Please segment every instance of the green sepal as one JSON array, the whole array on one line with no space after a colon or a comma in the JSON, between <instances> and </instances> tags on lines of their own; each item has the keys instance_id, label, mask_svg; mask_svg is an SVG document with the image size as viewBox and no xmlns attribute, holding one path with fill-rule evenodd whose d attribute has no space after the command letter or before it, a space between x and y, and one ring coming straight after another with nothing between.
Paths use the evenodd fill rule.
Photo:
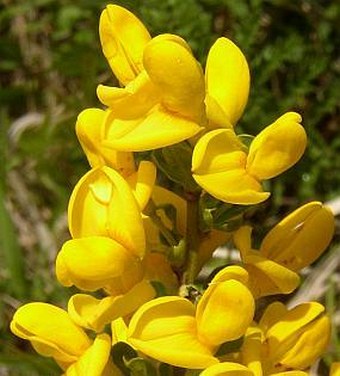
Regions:
<instances>
[{"instance_id":1,"label":"green sepal","mask_svg":"<svg viewBox=\"0 0 340 376\"><path fill-rule=\"evenodd\" d=\"M139 358L137 353L130 345L125 342L116 342L118 343L114 344L111 350L111 355L112 359L115 364L123 374L125 376L130 376L131 374L130 369L127 367L126 362L128 362L135 358Z\"/></svg>"},{"instance_id":2,"label":"green sepal","mask_svg":"<svg viewBox=\"0 0 340 376\"><path fill-rule=\"evenodd\" d=\"M192 176L191 169L192 149L189 143L185 142L183 142L167 147L154 150L152 154L152 157L157 166L169 179L183 187L186 192L195 192L200 191L199 187L196 183Z\"/></svg>"},{"instance_id":3,"label":"green sepal","mask_svg":"<svg viewBox=\"0 0 340 376\"><path fill-rule=\"evenodd\" d=\"M157 371L155 367L147 360L143 358L139 357L126 361L126 366L130 371L130 375L133 376L157 376Z\"/></svg>"}]
</instances>

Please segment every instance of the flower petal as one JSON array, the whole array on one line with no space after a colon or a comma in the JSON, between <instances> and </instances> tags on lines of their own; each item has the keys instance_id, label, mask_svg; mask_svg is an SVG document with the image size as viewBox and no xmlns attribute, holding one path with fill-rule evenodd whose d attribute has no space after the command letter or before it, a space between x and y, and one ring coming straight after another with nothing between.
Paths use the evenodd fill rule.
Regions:
<instances>
[{"instance_id":1,"label":"flower petal","mask_svg":"<svg viewBox=\"0 0 340 376\"><path fill-rule=\"evenodd\" d=\"M60 361L68 363L76 361L79 356L90 346L91 342L83 330L73 322L67 312L55 306L45 303L33 302L35 303L29 303L19 308L14 315L10 327L12 332L19 337L31 341L36 350L42 355L47 356L51 356Z\"/></svg>"},{"instance_id":2,"label":"flower petal","mask_svg":"<svg viewBox=\"0 0 340 376\"><path fill-rule=\"evenodd\" d=\"M260 184L242 169L229 170L231 171L208 174L203 175L193 174L193 177L197 183L207 192L216 198L224 202L228 203L244 205L256 204L265 201L270 196L270 192L263 192Z\"/></svg>"},{"instance_id":3,"label":"flower petal","mask_svg":"<svg viewBox=\"0 0 340 376\"><path fill-rule=\"evenodd\" d=\"M155 297L155 291L152 286L148 281L143 280L135 285L124 295L106 297L102 299L97 299L90 295L82 294L73 295L69 301L68 306L68 311L74 322L83 327L100 332L103 330L105 325L121 317L124 317L136 311L141 305Z\"/></svg>"},{"instance_id":4,"label":"flower petal","mask_svg":"<svg viewBox=\"0 0 340 376\"><path fill-rule=\"evenodd\" d=\"M249 150L246 170L253 176L260 180L269 179L278 175L293 166L301 157L306 147L307 139L306 133L304 129L300 124L301 120L301 115L290 111L282 116L273 123L258 134L251 143Z\"/></svg>"},{"instance_id":5,"label":"flower petal","mask_svg":"<svg viewBox=\"0 0 340 376\"><path fill-rule=\"evenodd\" d=\"M222 127L229 121L234 126L242 114L248 98L250 82L250 75L247 62L241 50L230 40L224 37L220 37L211 48L208 54L205 73L207 90L208 95L214 99L227 116L227 120L222 123L218 122L215 126ZM207 101L208 109L207 107L208 115L211 110L209 105L209 101Z\"/></svg>"},{"instance_id":6,"label":"flower petal","mask_svg":"<svg viewBox=\"0 0 340 376\"><path fill-rule=\"evenodd\" d=\"M201 174L223 172L236 169L240 169L245 167L246 157L245 148L235 133L231 130L221 129L217 129L204 134L199 140L195 146L192 158L192 170L194 174Z\"/></svg>"},{"instance_id":7,"label":"flower petal","mask_svg":"<svg viewBox=\"0 0 340 376\"><path fill-rule=\"evenodd\" d=\"M222 363L216 364L211 366L207 368L202 372L201 371L200 376L254 376L253 372L246 367L242 365L237 363L228 362L224 362Z\"/></svg>"},{"instance_id":8,"label":"flower petal","mask_svg":"<svg viewBox=\"0 0 340 376\"><path fill-rule=\"evenodd\" d=\"M126 121L115 119L107 123L106 136L103 145L109 148L122 151L145 151L167 146L183 141L196 135L202 128L195 122L173 113L160 106L156 106L143 118L132 121Z\"/></svg>"},{"instance_id":9,"label":"flower petal","mask_svg":"<svg viewBox=\"0 0 340 376\"><path fill-rule=\"evenodd\" d=\"M176 113L197 123L202 124L204 116L204 99L205 93L203 72L200 64L196 61L191 52L189 47L183 39L175 35L167 34L163 34L152 39L147 45L144 51L143 62L146 70L152 82L158 87L162 94L162 103L166 109L171 112Z\"/></svg>"},{"instance_id":10,"label":"flower petal","mask_svg":"<svg viewBox=\"0 0 340 376\"><path fill-rule=\"evenodd\" d=\"M333 236L334 230L334 217L330 209L319 202L310 202L291 213L280 222L267 234L262 243L260 250L263 255L270 258L294 271L299 270L315 261L328 246Z\"/></svg>"},{"instance_id":11,"label":"flower petal","mask_svg":"<svg viewBox=\"0 0 340 376\"><path fill-rule=\"evenodd\" d=\"M108 364L112 362L110 362L109 358L111 347L111 340L108 334L99 334L95 339L93 343L76 362L69 367L66 372L64 376L100 376L104 375L104 371L106 367L110 367L113 372L113 364ZM116 370L117 373L113 373L112 375L119 375L119 371Z\"/></svg>"},{"instance_id":12,"label":"flower petal","mask_svg":"<svg viewBox=\"0 0 340 376\"><path fill-rule=\"evenodd\" d=\"M241 282L235 279L231 279L223 282L212 282L207 289L198 303L196 315L198 335L201 342L213 346L217 346L227 341L231 341L237 339L243 335L253 319L255 306L253 297L247 287ZM242 307L242 314L240 316L239 307Z\"/></svg>"},{"instance_id":13,"label":"flower petal","mask_svg":"<svg viewBox=\"0 0 340 376\"><path fill-rule=\"evenodd\" d=\"M138 167L138 171L134 174L130 175L126 180L133 189L136 199L139 205L140 211L143 211L149 200L151 196L156 179L156 175L157 171L156 166L152 162L148 161L141 161Z\"/></svg>"},{"instance_id":14,"label":"flower petal","mask_svg":"<svg viewBox=\"0 0 340 376\"><path fill-rule=\"evenodd\" d=\"M116 118L123 119L135 119L144 116L159 100L161 94L156 86L152 82L145 71L142 71L139 75L124 88L112 87L101 85L97 86L97 96L102 103L110 108L110 110L114 112Z\"/></svg>"},{"instance_id":15,"label":"flower petal","mask_svg":"<svg viewBox=\"0 0 340 376\"><path fill-rule=\"evenodd\" d=\"M161 297L144 304L134 315L131 320L128 333L128 341L140 351L149 356L160 361L184 368L204 368L209 366L218 362L209 348L199 342L196 335L195 309L192 303L182 297Z\"/></svg>"},{"instance_id":16,"label":"flower petal","mask_svg":"<svg viewBox=\"0 0 340 376\"><path fill-rule=\"evenodd\" d=\"M255 298L276 294L287 294L292 292L299 285L300 279L298 274L271 260L262 257L253 252L242 261L246 264L245 266L249 274L249 287Z\"/></svg>"},{"instance_id":17,"label":"flower petal","mask_svg":"<svg viewBox=\"0 0 340 376\"><path fill-rule=\"evenodd\" d=\"M69 228L73 238L89 236L103 236L110 237L118 242L136 255L140 257L145 253L145 237L140 210L137 202L129 185L119 173L108 167L105 166L100 168L92 169L81 178L74 189L69 202L68 215Z\"/></svg>"},{"instance_id":18,"label":"flower petal","mask_svg":"<svg viewBox=\"0 0 340 376\"><path fill-rule=\"evenodd\" d=\"M70 240L65 242L57 257L56 264L56 271L57 277L60 283L66 286L76 285L78 288L89 291L93 291L102 288L110 289L112 287L118 294L127 292L133 286L142 279L143 274L140 259L135 256L113 239L106 237L99 237L94 236Z\"/></svg>"},{"instance_id":19,"label":"flower petal","mask_svg":"<svg viewBox=\"0 0 340 376\"><path fill-rule=\"evenodd\" d=\"M117 5L108 5L101 15L99 25L99 34L103 52L109 63L112 70L120 82L125 85L136 77L143 69L142 60L143 52L145 46L151 38L147 30L140 20L135 15L124 8Z\"/></svg>"}]
</instances>

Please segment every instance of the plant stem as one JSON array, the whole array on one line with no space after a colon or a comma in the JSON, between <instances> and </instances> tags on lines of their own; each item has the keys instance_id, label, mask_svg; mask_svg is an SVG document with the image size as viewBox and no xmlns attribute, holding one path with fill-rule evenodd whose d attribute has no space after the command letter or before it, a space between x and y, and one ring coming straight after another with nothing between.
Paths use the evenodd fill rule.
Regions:
<instances>
[{"instance_id":1,"label":"plant stem","mask_svg":"<svg viewBox=\"0 0 340 376\"><path fill-rule=\"evenodd\" d=\"M184 284L188 285L193 283L197 274L198 256L198 251L200 238L199 229L199 197L192 195L187 195L187 215L186 238L187 254L186 269L184 273L183 280Z\"/></svg>"}]
</instances>

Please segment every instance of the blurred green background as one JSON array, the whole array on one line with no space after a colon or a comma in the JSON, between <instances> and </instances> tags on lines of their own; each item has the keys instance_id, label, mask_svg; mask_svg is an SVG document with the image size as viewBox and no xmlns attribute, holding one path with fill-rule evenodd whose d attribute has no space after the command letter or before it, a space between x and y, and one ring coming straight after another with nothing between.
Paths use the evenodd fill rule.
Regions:
<instances>
[{"instance_id":1,"label":"blurred green background","mask_svg":"<svg viewBox=\"0 0 340 376\"><path fill-rule=\"evenodd\" d=\"M75 137L74 126L77 114L84 108L100 106L94 92L98 83L114 84L114 78L101 52L98 34L99 14L108 2L95 0L38 0L20 1L2 0L0 8L0 273L0 375L56 375L58 371L51 362L35 355L29 346L10 335L8 325L15 309L24 302L38 300L63 305L71 292L56 283L53 267L55 256L63 241L68 238L66 215L67 202L73 186L88 167ZM271 223L281 214L295 208L300 204L312 200L336 200L340 195L340 126L339 122L340 62L340 3L335 1L243 0L133 0L116 2L131 10L142 19L153 35L166 32L179 34L189 42L197 58L204 64L207 52L216 38L225 35L237 43L245 54L250 65L252 80L250 99L238 127L239 132L255 134L286 111L296 111L302 114L303 122L309 137L309 145L304 157L292 170L271 182L272 197L264 207ZM316 298L327 304L335 322L330 350L316 374L326 374L330 361L340 359L339 326L339 253L336 247L339 231L337 222L335 245L312 269L305 282L313 283L313 273L322 273L328 265L327 273Z\"/></svg>"}]
</instances>

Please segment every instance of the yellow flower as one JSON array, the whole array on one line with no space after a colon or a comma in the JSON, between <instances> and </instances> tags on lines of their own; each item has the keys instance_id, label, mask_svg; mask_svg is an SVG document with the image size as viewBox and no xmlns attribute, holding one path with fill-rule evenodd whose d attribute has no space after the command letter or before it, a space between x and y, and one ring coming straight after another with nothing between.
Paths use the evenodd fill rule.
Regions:
<instances>
[{"instance_id":1,"label":"yellow flower","mask_svg":"<svg viewBox=\"0 0 340 376\"><path fill-rule=\"evenodd\" d=\"M214 279L200 300L196 309L190 301L180 297L163 297L155 299L143 305L132 317L128 330L128 340L136 349L153 358L179 367L199 369L205 368L218 362L214 354L217 349L222 343L236 339L243 335L252 320L254 312L254 299L245 285L247 274L242 268L235 266L225 268L223 275L219 280ZM238 309L242 306L242 316Z\"/></svg>"},{"instance_id":2,"label":"yellow flower","mask_svg":"<svg viewBox=\"0 0 340 376\"><path fill-rule=\"evenodd\" d=\"M254 376L253 372L251 370L244 366L240 364L231 362L223 362L211 366L207 368L202 372L201 371L200 376Z\"/></svg>"},{"instance_id":3,"label":"yellow flower","mask_svg":"<svg viewBox=\"0 0 340 376\"><path fill-rule=\"evenodd\" d=\"M268 306L259 323L258 327L253 327L248 330L241 351L241 355L242 363L248 366L254 372L254 376L277 374L283 374L289 370L305 370L312 365L325 350L328 344L330 336L330 322L329 318L325 313L325 308L320 304L316 302L303 303L289 310L281 303L277 302Z\"/></svg>"},{"instance_id":4,"label":"yellow flower","mask_svg":"<svg viewBox=\"0 0 340 376\"><path fill-rule=\"evenodd\" d=\"M52 357L62 368L67 376L119 376L120 373L109 360L111 345L111 339L107 334L103 334L96 337L94 341L90 340L84 331L72 321L69 315L62 309L46 303L35 302L27 304L19 308L14 315L10 327L12 332L19 337L25 339L29 340L36 351L43 356Z\"/></svg>"},{"instance_id":5,"label":"yellow flower","mask_svg":"<svg viewBox=\"0 0 340 376\"><path fill-rule=\"evenodd\" d=\"M204 76L200 66L193 56L187 43L179 36L168 34L158 36L152 39L143 24L134 15L124 8L114 5L110 5L103 11L100 21L99 30L103 51L114 73L124 87L120 88L98 85L97 94L102 103L109 107L109 115L105 120L103 145L112 149L122 151L142 151L167 146L182 141L195 135L201 130L201 125L205 122L204 105L205 90L204 85Z\"/></svg>"},{"instance_id":6,"label":"yellow flower","mask_svg":"<svg viewBox=\"0 0 340 376\"><path fill-rule=\"evenodd\" d=\"M76 130L77 136L82 147L92 168L107 166L116 170L126 179L133 190L140 207L141 211L144 209L150 197L156 177L156 167L151 161L141 161L136 172L134 157L132 152L124 152L102 147L103 135L102 135L106 117L109 116L109 112L94 108L83 110L79 115L76 124Z\"/></svg>"},{"instance_id":7,"label":"yellow flower","mask_svg":"<svg viewBox=\"0 0 340 376\"><path fill-rule=\"evenodd\" d=\"M209 121L209 128L216 128L225 127L229 128L233 127L241 116L247 102L249 92L250 78L249 69L246 59L241 51L233 42L223 37L218 39L210 49L208 56L205 70L206 90L207 94L205 99L207 116Z\"/></svg>"},{"instance_id":8,"label":"yellow flower","mask_svg":"<svg viewBox=\"0 0 340 376\"><path fill-rule=\"evenodd\" d=\"M133 254L138 257L143 257L145 250L145 237L140 209L135 197L129 185L119 173L105 166L104 167L92 169L82 177L73 190L69 203L68 212L68 219L69 227L72 237L76 239L86 237L96 236L109 237Z\"/></svg>"},{"instance_id":9,"label":"yellow flower","mask_svg":"<svg viewBox=\"0 0 340 376\"><path fill-rule=\"evenodd\" d=\"M292 166L300 159L306 146L306 133L300 124L301 118L297 113L286 113L257 135L252 142L248 152L232 129L219 129L209 132L199 139L193 151L192 166L193 177L200 186L213 196L222 201L235 204L256 204L269 198L270 192L263 192L261 181L269 179L278 175Z\"/></svg>"},{"instance_id":10,"label":"yellow flower","mask_svg":"<svg viewBox=\"0 0 340 376\"><path fill-rule=\"evenodd\" d=\"M263 240L259 250L252 249L251 244L251 233L252 229L248 226L241 227L234 235L234 241L241 253L242 260L249 274L249 285L251 290L256 297L280 293L290 293L299 285L299 277L296 272L309 265L315 261L328 246L332 238L334 231L334 218L330 209L319 202L311 202L302 206L291 213L281 221L267 234Z\"/></svg>"}]
</instances>

